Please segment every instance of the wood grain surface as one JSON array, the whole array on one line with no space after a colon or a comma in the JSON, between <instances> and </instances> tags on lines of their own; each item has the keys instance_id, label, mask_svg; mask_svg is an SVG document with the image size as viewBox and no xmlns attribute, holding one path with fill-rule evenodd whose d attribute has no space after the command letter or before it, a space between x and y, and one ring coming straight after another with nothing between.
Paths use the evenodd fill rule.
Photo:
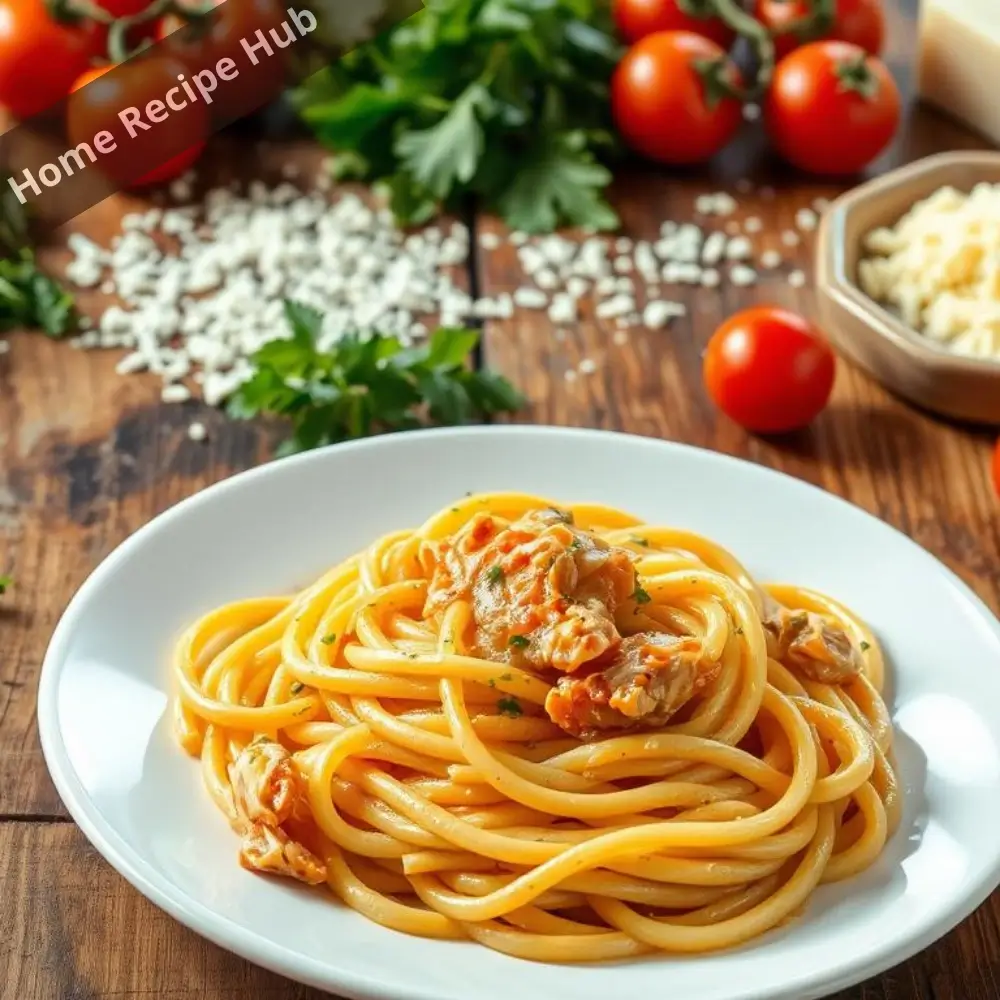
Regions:
<instances>
[{"instance_id":1,"label":"wood grain surface","mask_svg":"<svg viewBox=\"0 0 1000 1000\"><path fill-rule=\"evenodd\" d=\"M34 709L39 667L54 626L75 588L114 546L160 511L209 484L267 459L276 440L275 428L231 423L200 403L162 406L155 378L115 376L116 352L82 352L32 333L19 333L0 363L0 572L12 572L18 583L0 605L0 1000L315 1000L323 995L254 967L200 939L147 902L104 862L70 821L49 779L39 747ZM521 421L615 429L705 446L784 471L838 493L901 529L957 571L995 610L1000 609L1000 510L988 484L989 433L943 423L896 400L860 372L841 364L832 404L809 430L777 441L751 437L717 413L701 391L700 355L715 326L735 309L764 301L812 311L812 292L788 285L792 270L812 271L810 238L793 251L778 242L778 233L793 227L796 210L841 188L804 181L773 164L761 143L749 135L705 177L636 169L619 179L614 195L629 237L652 237L663 220L691 221L697 194L740 187L740 217L759 216L765 225L756 245L781 250L784 263L751 288L700 289L685 294L689 316L663 331L632 331L623 340L613 326L585 314L569 334L557 334L542 313L519 310L512 319L486 324L482 359L517 381L530 399ZM1000 996L1000 897L995 897L947 938L886 975L836 995L839 1000L992 1000ZM981 140L933 113L911 104L905 130L884 166L943 149L976 148ZM308 169L318 154L307 148L262 148L244 137L217 139L207 168L211 179L223 178L240 162L266 174L291 157ZM467 279L483 295L514 289L523 281L511 246L474 250ZM915 0L892 0L890 64L910 93ZM134 200L118 195L74 222L71 226L105 241ZM197 418L209 428L206 443L189 442L185 429ZM65 251L54 245L43 258L56 273L66 264ZM502 230L495 219L475 217L476 234ZM104 303L97 292L84 297L84 307L96 317ZM595 371L579 371L586 358Z\"/></svg>"}]
</instances>

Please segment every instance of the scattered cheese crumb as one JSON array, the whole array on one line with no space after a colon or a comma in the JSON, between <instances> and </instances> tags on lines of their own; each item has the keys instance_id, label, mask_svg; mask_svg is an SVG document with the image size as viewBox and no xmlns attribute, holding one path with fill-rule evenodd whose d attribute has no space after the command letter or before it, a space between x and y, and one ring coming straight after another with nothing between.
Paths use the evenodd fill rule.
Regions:
<instances>
[{"instance_id":1,"label":"scattered cheese crumb","mask_svg":"<svg viewBox=\"0 0 1000 1000\"><path fill-rule=\"evenodd\" d=\"M187 433L188 438L194 442L201 442L207 439L207 430L204 424L200 422L194 422L189 427Z\"/></svg>"},{"instance_id":2,"label":"scattered cheese crumb","mask_svg":"<svg viewBox=\"0 0 1000 1000\"><path fill-rule=\"evenodd\" d=\"M628 343L629 339L628 334L623 330L617 330L613 335L612 339L614 344L618 346L622 346Z\"/></svg>"},{"instance_id":3,"label":"scattered cheese crumb","mask_svg":"<svg viewBox=\"0 0 1000 1000\"><path fill-rule=\"evenodd\" d=\"M807 278L804 272L800 270L794 270L789 275L788 280L791 287L796 288L804 288L807 282Z\"/></svg>"},{"instance_id":4,"label":"scattered cheese crumb","mask_svg":"<svg viewBox=\"0 0 1000 1000\"><path fill-rule=\"evenodd\" d=\"M752 234L760 233L763 229L763 221L758 217L753 216L746 219L744 225L744 229L747 233Z\"/></svg>"},{"instance_id":5,"label":"scattered cheese crumb","mask_svg":"<svg viewBox=\"0 0 1000 1000\"><path fill-rule=\"evenodd\" d=\"M577 379L577 372L572 369L568 369L564 374L564 378L566 382L575 382Z\"/></svg>"},{"instance_id":6,"label":"scattered cheese crumb","mask_svg":"<svg viewBox=\"0 0 1000 1000\"><path fill-rule=\"evenodd\" d=\"M730 278L733 284L739 287L747 287L756 283L758 278L757 272L753 268L740 264L736 264L732 269L730 273Z\"/></svg>"},{"instance_id":7,"label":"scattered cheese crumb","mask_svg":"<svg viewBox=\"0 0 1000 1000\"><path fill-rule=\"evenodd\" d=\"M767 250L761 256L761 266L769 270L773 270L779 268L782 263L782 256L777 250Z\"/></svg>"},{"instance_id":8,"label":"scattered cheese crumb","mask_svg":"<svg viewBox=\"0 0 1000 1000\"><path fill-rule=\"evenodd\" d=\"M496 249L500 246L501 242L499 235L493 232L488 231L481 234L479 238L479 244L483 249L492 250Z\"/></svg>"},{"instance_id":9,"label":"scattered cheese crumb","mask_svg":"<svg viewBox=\"0 0 1000 1000\"><path fill-rule=\"evenodd\" d=\"M596 371L597 365L592 359L586 358L579 363L579 372L583 374L592 374Z\"/></svg>"},{"instance_id":10,"label":"scattered cheese crumb","mask_svg":"<svg viewBox=\"0 0 1000 1000\"><path fill-rule=\"evenodd\" d=\"M746 103L743 108L743 116L746 121L751 122L757 121L761 118L762 112L759 105L752 103Z\"/></svg>"},{"instance_id":11,"label":"scattered cheese crumb","mask_svg":"<svg viewBox=\"0 0 1000 1000\"><path fill-rule=\"evenodd\" d=\"M799 229L805 232L810 232L816 229L818 224L818 218L816 214L812 209L804 208L798 211L795 218L796 224Z\"/></svg>"},{"instance_id":12,"label":"scattered cheese crumb","mask_svg":"<svg viewBox=\"0 0 1000 1000\"><path fill-rule=\"evenodd\" d=\"M788 230L782 233L782 243L786 246L792 248L799 246L801 243L801 238L798 233L792 230Z\"/></svg>"},{"instance_id":13,"label":"scattered cheese crumb","mask_svg":"<svg viewBox=\"0 0 1000 1000\"><path fill-rule=\"evenodd\" d=\"M183 384L178 383L165 386L161 392L161 401L165 403L183 403L191 398L190 390Z\"/></svg>"}]
</instances>

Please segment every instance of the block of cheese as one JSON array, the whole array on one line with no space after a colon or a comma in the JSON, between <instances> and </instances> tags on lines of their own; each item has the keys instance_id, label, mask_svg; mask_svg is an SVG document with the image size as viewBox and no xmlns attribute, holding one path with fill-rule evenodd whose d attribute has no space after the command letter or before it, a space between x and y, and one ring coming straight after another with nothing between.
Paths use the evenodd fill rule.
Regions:
<instances>
[{"instance_id":1,"label":"block of cheese","mask_svg":"<svg viewBox=\"0 0 1000 1000\"><path fill-rule=\"evenodd\" d=\"M918 85L921 98L954 116L1000 146L1000 9L1000 0L923 0L920 27L920 44Z\"/></svg>"}]
</instances>

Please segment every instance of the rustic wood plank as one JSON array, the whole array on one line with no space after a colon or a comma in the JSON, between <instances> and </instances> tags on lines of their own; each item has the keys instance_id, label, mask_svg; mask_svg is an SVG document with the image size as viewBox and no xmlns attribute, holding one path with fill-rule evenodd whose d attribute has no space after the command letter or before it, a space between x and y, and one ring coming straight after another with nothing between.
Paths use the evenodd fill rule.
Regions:
<instances>
[{"instance_id":1,"label":"rustic wood plank","mask_svg":"<svg viewBox=\"0 0 1000 1000\"><path fill-rule=\"evenodd\" d=\"M0 1000L280 1000L321 1000L326 994L290 982L235 957L195 935L147 901L105 863L73 824L0 823L0 934ZM995 897L960 929L899 968L858 987L838 993L830 1000L995 1000L1000 988L1000 902Z\"/></svg>"},{"instance_id":2,"label":"rustic wood plank","mask_svg":"<svg viewBox=\"0 0 1000 1000\"><path fill-rule=\"evenodd\" d=\"M194 399L181 405L160 403L160 379L151 375L118 376L113 369L124 351L81 351L33 332L10 335L11 352L0 357L0 573L12 573L16 583L0 604L0 730L0 816L66 816L44 766L35 725L34 702L41 662L54 628L69 599L93 568L121 541L161 511L214 482L269 459L280 436L278 428L232 422L221 412ZM326 153L312 142L284 137L279 143L268 136L238 134L218 136L198 169L198 188L203 190L235 180L280 184L291 165L297 181L317 176ZM64 241L68 231L80 231L106 246L125 213L144 210L158 193L144 198L122 193L94 207L61 231L38 253L44 268L58 276L71 258ZM97 290L78 294L81 311L96 321L110 301ZM207 426L207 442L191 442L185 433L194 420ZM465 267L450 271L457 284L468 283Z\"/></svg>"}]
</instances>

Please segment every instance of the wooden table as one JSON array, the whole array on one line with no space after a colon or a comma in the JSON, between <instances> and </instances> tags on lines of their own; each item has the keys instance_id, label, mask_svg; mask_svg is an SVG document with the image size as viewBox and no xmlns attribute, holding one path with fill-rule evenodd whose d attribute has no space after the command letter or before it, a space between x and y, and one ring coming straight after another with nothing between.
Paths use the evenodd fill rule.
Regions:
<instances>
[{"instance_id":1,"label":"wooden table","mask_svg":"<svg viewBox=\"0 0 1000 1000\"><path fill-rule=\"evenodd\" d=\"M155 379L115 376L113 354L80 352L36 334L14 335L10 354L0 360L0 572L12 571L18 583L0 605L0 999L5 1000L294 1000L317 1000L322 995L257 968L198 938L147 902L102 860L69 818L49 779L39 746L34 710L39 670L49 637L68 599L92 568L124 538L163 509L208 485L269 458L274 432L235 423L197 403L163 407ZM906 532L959 573L995 610L1000 609L1000 508L987 480L990 434L948 425L905 406L848 364L841 365L832 405L807 432L779 442L752 438L715 411L700 387L700 353L715 326L737 308L768 300L811 311L811 292L791 289L786 279L792 268L811 268L809 240L756 288L688 293L690 317L667 331L632 332L624 345L615 344L610 326L587 318L564 340L558 340L541 313L519 313L511 320L486 324L483 359L522 386L531 402L518 419L528 422L618 429L712 448L779 469L836 492ZM754 181L754 193L740 195L741 214L761 216L775 248L779 233L792 226L796 209L839 189L782 173L752 139L724 159L710 180L652 172L630 176L614 196L630 236L650 237L663 219L689 220L697 193L730 188L744 176ZM891 972L837 996L842 1000L988 1000L1000 996L1000 893L947 938ZM981 146L973 136L926 110L914 108L892 159L905 160L942 149ZM474 254L467 280L483 295L522 283L510 247ZM891 64L899 79L910 84L916 0L893 0ZM105 236L130 202L121 196L91 212L78 224ZM185 428L196 418L210 430L205 444L188 441ZM596 362L597 372L566 378L584 357ZM473 218L477 232L500 229L495 219ZM102 304L96 294L83 301L96 314ZM46 259L57 267L65 258L53 249ZM215 160L226 159L223 140Z\"/></svg>"}]
</instances>

